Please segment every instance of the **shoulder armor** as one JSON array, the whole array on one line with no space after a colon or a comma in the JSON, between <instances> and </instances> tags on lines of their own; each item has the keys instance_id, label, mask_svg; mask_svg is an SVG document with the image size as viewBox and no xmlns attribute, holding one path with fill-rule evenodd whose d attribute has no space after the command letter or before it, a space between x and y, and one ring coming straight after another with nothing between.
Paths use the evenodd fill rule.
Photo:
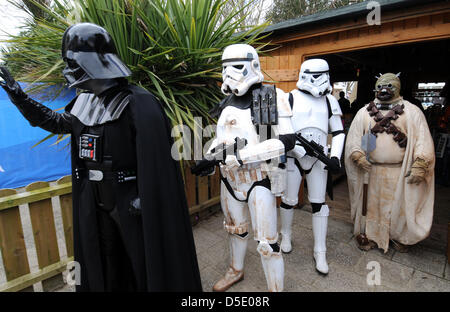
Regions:
<instances>
[{"instance_id":1,"label":"shoulder armor","mask_svg":"<svg viewBox=\"0 0 450 312\"><path fill-rule=\"evenodd\" d=\"M326 97L329 104L330 109L331 113L330 115L338 115L342 116L342 112L338 102L334 96L330 94L327 94Z\"/></svg>"},{"instance_id":2,"label":"shoulder armor","mask_svg":"<svg viewBox=\"0 0 450 312\"><path fill-rule=\"evenodd\" d=\"M292 117L293 113L292 112L292 106L290 103L289 97L293 95L290 93L286 93L282 90L278 88L276 88L277 100L278 117Z\"/></svg>"},{"instance_id":3,"label":"shoulder armor","mask_svg":"<svg viewBox=\"0 0 450 312\"><path fill-rule=\"evenodd\" d=\"M223 99L210 110L209 113L212 118L216 118L219 117L222 111L230 99L231 98L231 94Z\"/></svg>"}]
</instances>

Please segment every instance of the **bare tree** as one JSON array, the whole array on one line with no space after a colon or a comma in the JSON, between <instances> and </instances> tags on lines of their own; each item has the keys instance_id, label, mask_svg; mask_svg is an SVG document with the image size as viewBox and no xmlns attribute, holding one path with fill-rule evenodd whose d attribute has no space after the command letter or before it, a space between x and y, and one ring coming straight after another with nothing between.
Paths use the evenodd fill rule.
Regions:
<instances>
[{"instance_id":1,"label":"bare tree","mask_svg":"<svg viewBox=\"0 0 450 312\"><path fill-rule=\"evenodd\" d=\"M270 20L272 23L276 23L281 22L285 20L296 18L313 14L320 12L337 8L345 6L364 1L365 0L273 0L271 8L266 16L266 20Z\"/></svg>"},{"instance_id":2,"label":"bare tree","mask_svg":"<svg viewBox=\"0 0 450 312\"><path fill-rule=\"evenodd\" d=\"M240 31L244 30L249 27L253 25L257 25L265 22L265 15L267 11L270 7L272 0L227 0L224 4L222 18L228 17L231 13L237 9L240 10L234 20L242 20L245 22L240 26Z\"/></svg>"}]
</instances>

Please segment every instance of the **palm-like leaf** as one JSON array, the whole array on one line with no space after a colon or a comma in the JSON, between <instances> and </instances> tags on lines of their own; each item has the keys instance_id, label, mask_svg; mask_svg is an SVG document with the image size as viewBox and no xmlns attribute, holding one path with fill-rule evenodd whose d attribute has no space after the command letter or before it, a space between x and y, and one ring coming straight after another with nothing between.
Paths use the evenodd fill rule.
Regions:
<instances>
[{"instance_id":1,"label":"palm-like leaf","mask_svg":"<svg viewBox=\"0 0 450 312\"><path fill-rule=\"evenodd\" d=\"M244 21L240 14L244 8L235 8L228 16L222 17L223 0L80 0L76 1L56 0L49 6L30 0L45 12L45 18L30 18L21 34L10 39L11 46L3 53L9 67L19 80L30 82L40 82L44 84L34 84L31 91L38 91L50 85L63 85L64 80L61 73L63 66L60 55L61 37L67 26L76 22L91 22L103 26L113 37L120 57L131 69L133 74L129 81L140 85L155 94L164 103L165 111L173 124L186 124L193 129L195 116L201 116L209 120L208 110L222 97L218 85L221 75L220 55L225 46L235 43L259 44L260 32L268 25L249 27L247 31L236 33ZM62 87L52 95L57 96Z\"/></svg>"}]
</instances>

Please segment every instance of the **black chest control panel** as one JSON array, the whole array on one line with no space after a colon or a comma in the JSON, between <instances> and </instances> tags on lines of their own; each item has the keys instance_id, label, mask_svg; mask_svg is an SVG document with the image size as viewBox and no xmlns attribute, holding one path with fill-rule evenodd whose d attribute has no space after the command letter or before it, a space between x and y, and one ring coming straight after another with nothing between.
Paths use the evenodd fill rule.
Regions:
<instances>
[{"instance_id":1,"label":"black chest control panel","mask_svg":"<svg viewBox=\"0 0 450 312\"><path fill-rule=\"evenodd\" d=\"M97 162L101 161L100 157L101 155L101 136L97 135L87 134L83 134L80 136L79 145L79 155L80 159L83 159L92 161Z\"/></svg>"}]
</instances>

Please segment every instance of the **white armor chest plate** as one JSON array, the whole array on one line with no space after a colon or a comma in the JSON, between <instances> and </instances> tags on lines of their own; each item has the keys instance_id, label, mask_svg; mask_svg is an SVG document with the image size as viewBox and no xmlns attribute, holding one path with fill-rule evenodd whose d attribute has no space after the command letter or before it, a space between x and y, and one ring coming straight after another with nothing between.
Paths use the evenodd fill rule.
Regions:
<instances>
[{"instance_id":1,"label":"white armor chest plate","mask_svg":"<svg viewBox=\"0 0 450 312\"><path fill-rule=\"evenodd\" d=\"M217 123L216 134L217 142L218 144L222 143L229 144L233 143L236 137L245 138L248 146L255 145L259 143L258 135L251 119L251 110L250 108L243 110L232 106L228 106L222 111ZM228 167L221 164L220 168L223 176L227 178L234 191L236 196L241 200L246 198L247 192L254 182L261 180L267 176L267 174L261 170L261 163L257 163L253 164L245 165L241 167L229 170Z\"/></svg>"},{"instance_id":2,"label":"white armor chest plate","mask_svg":"<svg viewBox=\"0 0 450 312\"><path fill-rule=\"evenodd\" d=\"M256 129L252 122L251 117L251 110L250 108L243 110L237 108L233 106L228 106L223 109L217 123L216 135L218 144L222 143L229 144L233 143L236 137L243 138L247 139L247 145L253 145L259 143L257 134Z\"/></svg>"},{"instance_id":3,"label":"white armor chest plate","mask_svg":"<svg viewBox=\"0 0 450 312\"><path fill-rule=\"evenodd\" d=\"M325 96L318 98L312 96L296 90L292 92L293 96L294 102L292 110L293 113L292 122L295 132L298 132L308 128L316 128L322 131L326 135L328 132L328 109L326 100Z\"/></svg>"}]
</instances>

